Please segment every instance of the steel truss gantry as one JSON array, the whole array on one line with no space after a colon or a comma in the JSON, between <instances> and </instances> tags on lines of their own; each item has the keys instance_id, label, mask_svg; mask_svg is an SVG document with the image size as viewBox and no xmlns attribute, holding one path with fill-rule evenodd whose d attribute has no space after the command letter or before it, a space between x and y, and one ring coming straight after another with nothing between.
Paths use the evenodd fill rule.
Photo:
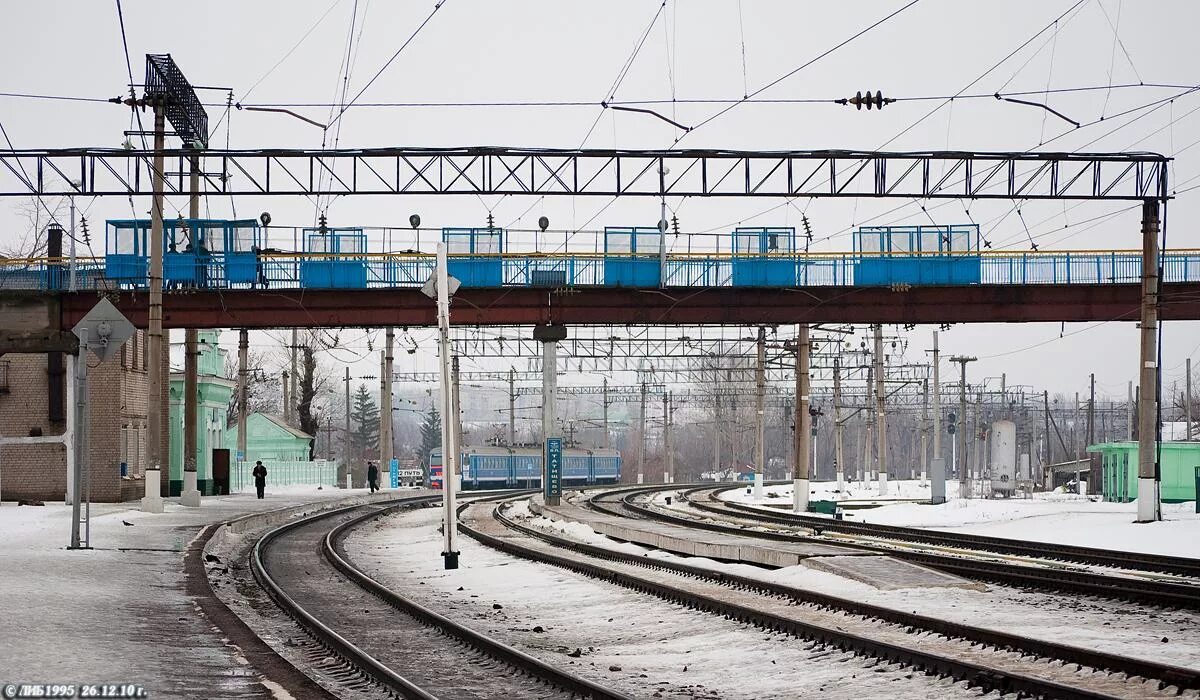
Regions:
<instances>
[{"instance_id":1,"label":"steel truss gantry","mask_svg":"<svg viewBox=\"0 0 1200 700\"><path fill-rule=\"evenodd\" d=\"M937 199L1165 200L1168 196L1166 157L1154 153L890 152L839 150L797 151L556 149L499 147L399 148L316 150L280 149L204 151L201 195L554 195L740 197L883 197ZM45 150L12 150L0 154L0 196L58 195L119 196L152 195L154 151L139 149L76 148ZM166 193L187 193L190 150L163 150Z\"/></svg>"}]
</instances>

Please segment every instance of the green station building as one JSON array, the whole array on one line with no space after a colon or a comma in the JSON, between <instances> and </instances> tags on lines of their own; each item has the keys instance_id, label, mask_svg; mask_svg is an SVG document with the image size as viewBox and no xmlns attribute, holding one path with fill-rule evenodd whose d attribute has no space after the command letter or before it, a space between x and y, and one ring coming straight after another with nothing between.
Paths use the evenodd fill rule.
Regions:
<instances>
[{"instance_id":1,"label":"green station building","mask_svg":"<svg viewBox=\"0 0 1200 700\"><path fill-rule=\"evenodd\" d=\"M1186 442L1161 442L1160 462L1161 498L1162 502L1183 502L1197 500L1197 469L1200 465L1200 442L1194 441ZM1088 446L1087 452L1101 454L1103 469L1102 491L1105 501L1128 502L1136 500L1138 492L1138 442L1112 442Z\"/></svg>"},{"instance_id":2,"label":"green station building","mask_svg":"<svg viewBox=\"0 0 1200 700\"><path fill-rule=\"evenodd\" d=\"M218 333L214 331L200 331L198 361L196 446L197 488L203 496L213 495L217 493L213 477L213 462L226 458L218 452L225 450L227 410L236 382L224 377L226 351L218 348ZM184 375L179 371L170 374L169 399L169 496L177 496L181 494L184 462Z\"/></svg>"},{"instance_id":3,"label":"green station building","mask_svg":"<svg viewBox=\"0 0 1200 700\"><path fill-rule=\"evenodd\" d=\"M225 435L225 445L234 457L231 474L231 489L236 490L247 488L251 481L250 472L255 462L261 460L268 469L268 484L276 486L295 484L321 484L333 486L336 480L336 465L332 462L310 462L310 449L313 437L304 432L290 426L279 415L257 412L248 414L246 424L246 453L243 460L237 454L237 427L232 425Z\"/></svg>"}]
</instances>

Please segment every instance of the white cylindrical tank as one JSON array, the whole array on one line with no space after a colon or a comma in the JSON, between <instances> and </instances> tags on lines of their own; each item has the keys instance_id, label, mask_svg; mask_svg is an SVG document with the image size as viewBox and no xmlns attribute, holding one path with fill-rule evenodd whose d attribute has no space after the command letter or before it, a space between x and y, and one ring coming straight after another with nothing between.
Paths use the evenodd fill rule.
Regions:
<instances>
[{"instance_id":1,"label":"white cylindrical tank","mask_svg":"<svg viewBox=\"0 0 1200 700\"><path fill-rule=\"evenodd\" d=\"M1016 438L1016 427L1014 422L1007 420L1000 420L992 423L989 456L989 470L992 492L998 494L1009 495L1015 490L1016 480L1017 447Z\"/></svg>"}]
</instances>

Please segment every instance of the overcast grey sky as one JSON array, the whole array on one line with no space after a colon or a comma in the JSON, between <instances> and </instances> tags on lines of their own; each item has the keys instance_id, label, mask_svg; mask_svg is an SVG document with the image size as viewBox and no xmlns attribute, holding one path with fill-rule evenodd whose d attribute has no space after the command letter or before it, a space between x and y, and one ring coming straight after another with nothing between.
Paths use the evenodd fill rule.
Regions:
<instances>
[{"instance_id":1,"label":"overcast grey sky","mask_svg":"<svg viewBox=\"0 0 1200 700\"><path fill-rule=\"evenodd\" d=\"M359 103L442 102L734 99L756 91L908 3L901 0L842 2L669 0L625 0L604 2L446 0L415 39L359 98ZM1194 38L1200 7L1194 0L987 2L920 0L882 25L761 93L763 99L837 98L868 90L896 97L953 96L1065 12L1062 20L965 91L970 94L1134 84L1200 85L1200 56ZM1184 92L1181 88L1134 87L1031 96L1084 124L1113 117L1079 130L1037 108L983 99L901 101L877 113L826 104L741 104L686 136L683 146L761 149L850 148L1000 150L1046 149L1104 151L1139 150L1179 155L1170 176L1182 191L1200 179L1200 91L1119 117L1126 110ZM327 104L358 93L434 8L434 2L332 1L170 3L126 0L122 4L135 83L142 80L145 52L170 52L194 84L230 88L237 102ZM462 145L667 147L675 141L675 128L654 118L587 105L568 107L353 107L329 133L284 115L223 110L226 91L202 91L214 130L212 146L279 147L341 147ZM803 209L814 226L815 250L848 250L857 224L979 223L995 246L1028 249L1026 227L1042 249L1132 248L1138 245L1138 213L1124 204L1027 203L1017 218L1010 203L930 204L902 200L794 201L668 200L686 232L724 231L737 224L797 225ZM6 40L0 47L0 92L107 98L126 92L128 76L115 2L6 2ZM980 356L971 372L1065 392L1085 389L1088 372L1095 371L1102 389L1120 395L1137 369L1137 333L1133 323L957 326L941 335L943 350ZM651 199L552 198L340 198L328 206L333 225L403 226L410 213L419 212L427 226L480 225L490 209L500 224L528 228L544 213L555 228L654 225L660 205ZM16 147L118 146L131 125L129 109L110 104L0 97L0 119ZM1166 324L1163 377L1168 384L1182 375L1183 357L1200 352L1200 322ZM242 217L270 209L277 224L309 225L315 209L308 199L243 198L235 204ZM1169 247L1200 247L1194 223L1200 189L1181 194L1169 207ZM702 123L722 106L675 103L656 107L683 124ZM92 222L132 215L128 200L80 201ZM20 223L9 202L0 202L1 237L11 237ZM232 216L231 201L214 198L205 204L211 216ZM912 332L909 356L921 356L931 329ZM292 107L319 122L330 119L329 106ZM647 38L614 93L611 88L644 33ZM365 353L362 333L346 333L348 352ZM432 344L412 359L432 369ZM353 39L348 82L343 86L348 36ZM372 357L353 370L362 375L378 369ZM132 211L143 216L149 203L135 200Z\"/></svg>"}]
</instances>

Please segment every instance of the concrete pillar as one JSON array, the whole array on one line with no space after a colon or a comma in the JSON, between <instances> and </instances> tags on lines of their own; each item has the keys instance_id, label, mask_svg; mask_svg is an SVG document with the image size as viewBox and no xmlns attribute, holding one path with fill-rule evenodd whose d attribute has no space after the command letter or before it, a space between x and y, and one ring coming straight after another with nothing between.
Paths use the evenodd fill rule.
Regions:
<instances>
[{"instance_id":1,"label":"concrete pillar","mask_svg":"<svg viewBox=\"0 0 1200 700\"><path fill-rule=\"evenodd\" d=\"M793 481L793 513L802 513L808 510L809 499L810 470L809 455L809 444L811 437L810 392L810 347L809 328L807 324L798 324L797 332L795 368L796 400L794 422L794 449L795 453Z\"/></svg>"},{"instance_id":2,"label":"concrete pillar","mask_svg":"<svg viewBox=\"0 0 1200 700\"><path fill-rule=\"evenodd\" d=\"M180 502L183 506L196 507L201 506L201 495L198 489L197 451L198 447L198 357L199 353L198 334L197 329L186 329L185 334L183 474ZM194 221L199 218L199 184L200 164L198 155L193 155L189 157L190 163L190 177L189 218ZM191 235L193 239L193 249L200 250L200 233L193 224ZM204 241L204 248L211 249L211 242ZM201 280L207 280L207 275L201 275Z\"/></svg>"},{"instance_id":3,"label":"concrete pillar","mask_svg":"<svg viewBox=\"0 0 1200 700\"><path fill-rule=\"evenodd\" d=\"M1158 330L1159 203L1155 200L1146 200L1143 204L1143 222L1142 293L1140 335L1140 399L1138 409L1139 446L1137 522L1149 522L1161 520L1160 482L1157 449L1158 426L1157 415L1159 391L1159 374L1157 338Z\"/></svg>"},{"instance_id":4,"label":"concrete pillar","mask_svg":"<svg viewBox=\"0 0 1200 700\"><path fill-rule=\"evenodd\" d=\"M147 375L147 450L146 495L142 503L142 509L151 512L161 512L161 482L165 425L161 398L166 388L161 368L167 351L162 325L163 241L164 164L163 151L165 139L165 114L162 106L156 105L154 109L154 125L153 192L151 213L150 250L148 276L149 293L148 308Z\"/></svg>"},{"instance_id":5,"label":"concrete pillar","mask_svg":"<svg viewBox=\"0 0 1200 700\"><path fill-rule=\"evenodd\" d=\"M757 335L756 392L756 427L755 458L756 477L754 483L754 500L761 500L763 496L762 490L766 466L765 459L765 328L760 326Z\"/></svg>"},{"instance_id":6,"label":"concrete pillar","mask_svg":"<svg viewBox=\"0 0 1200 700\"><path fill-rule=\"evenodd\" d=\"M884 369L883 343L882 336L882 324L876 324L874 328L875 378L876 410L876 431L879 484L879 496L887 495L888 468L887 463L887 422L885 400L886 402L886 381Z\"/></svg>"},{"instance_id":7,"label":"concrete pillar","mask_svg":"<svg viewBox=\"0 0 1200 700\"><path fill-rule=\"evenodd\" d=\"M566 327L559 325L535 326L534 339L542 342L542 399L543 403L542 420L542 444L543 466L542 476L543 494L547 505L559 505L561 490L561 473L556 480L550 480L548 453L547 447L550 439L561 437L557 428L556 403L557 393L556 359L557 355L557 342L566 338Z\"/></svg>"}]
</instances>

